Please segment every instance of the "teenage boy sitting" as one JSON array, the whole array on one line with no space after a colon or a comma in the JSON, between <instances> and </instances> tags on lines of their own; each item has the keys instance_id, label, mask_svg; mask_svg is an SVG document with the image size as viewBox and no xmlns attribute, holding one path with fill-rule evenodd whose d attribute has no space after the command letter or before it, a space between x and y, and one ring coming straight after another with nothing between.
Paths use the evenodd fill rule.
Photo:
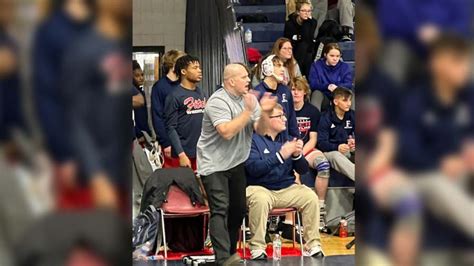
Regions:
<instances>
[{"instance_id":1,"label":"teenage boy sitting","mask_svg":"<svg viewBox=\"0 0 474 266\"><path fill-rule=\"evenodd\" d=\"M319 150L323 151L332 168L348 177L352 180L355 180L355 169L353 160L356 144L354 137L355 121L355 116L354 111L350 109L352 102L352 93L350 90L343 87L337 87L333 92L333 107L322 115L318 127L318 135L317 146Z\"/></svg>"}]
</instances>

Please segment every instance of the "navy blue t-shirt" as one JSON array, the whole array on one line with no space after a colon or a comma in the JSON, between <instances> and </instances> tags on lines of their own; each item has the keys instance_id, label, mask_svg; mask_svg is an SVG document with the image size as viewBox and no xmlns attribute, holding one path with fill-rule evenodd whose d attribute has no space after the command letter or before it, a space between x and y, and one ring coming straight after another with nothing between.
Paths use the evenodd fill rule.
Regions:
<instances>
[{"instance_id":1,"label":"navy blue t-shirt","mask_svg":"<svg viewBox=\"0 0 474 266\"><path fill-rule=\"evenodd\" d=\"M166 128L171 141L172 149L172 156L177 157L183 150L189 158L196 158L196 146L201 133L202 122L204 110L206 104L207 98L201 89L197 87L195 90L190 90L178 85L167 97L165 104L165 108Z\"/></svg>"},{"instance_id":2,"label":"navy blue t-shirt","mask_svg":"<svg viewBox=\"0 0 474 266\"><path fill-rule=\"evenodd\" d=\"M317 126L319 122L321 115L320 111L314 106L310 102L305 102L301 110L295 111L297 123L301 138L305 145L309 140L310 132L317 132Z\"/></svg>"}]
</instances>

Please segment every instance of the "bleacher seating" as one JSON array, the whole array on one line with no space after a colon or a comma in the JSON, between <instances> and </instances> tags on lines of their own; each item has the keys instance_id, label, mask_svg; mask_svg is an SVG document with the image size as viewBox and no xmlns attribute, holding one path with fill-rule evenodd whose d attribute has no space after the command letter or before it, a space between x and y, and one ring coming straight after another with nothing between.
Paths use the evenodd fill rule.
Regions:
<instances>
[{"instance_id":1,"label":"bleacher seating","mask_svg":"<svg viewBox=\"0 0 474 266\"><path fill-rule=\"evenodd\" d=\"M244 30L251 29L252 33L252 43L248 43L247 46L258 49L262 55L267 54L272 48L274 41L283 36L285 19L286 19L286 9L284 0L239 0L240 4L234 5L236 19L246 15L262 15L267 18L268 22L256 23L243 23ZM343 42L339 43L340 47L343 52L343 60L355 68L355 44L354 40L349 42Z\"/></svg>"},{"instance_id":2,"label":"bleacher seating","mask_svg":"<svg viewBox=\"0 0 474 266\"><path fill-rule=\"evenodd\" d=\"M252 32L253 37L251 41L257 43L262 42L270 42L273 44L274 41L283 36L284 24L280 23L244 23L244 28L245 30L249 28Z\"/></svg>"},{"instance_id":3,"label":"bleacher seating","mask_svg":"<svg viewBox=\"0 0 474 266\"><path fill-rule=\"evenodd\" d=\"M282 3L285 4L285 0L239 0L240 4L241 5L246 6L255 5L257 4L262 6L269 5L281 5Z\"/></svg>"},{"instance_id":4,"label":"bleacher seating","mask_svg":"<svg viewBox=\"0 0 474 266\"><path fill-rule=\"evenodd\" d=\"M342 51L342 57L344 61L352 67L353 71L355 70L355 41L351 41L347 42L340 42L339 45Z\"/></svg>"},{"instance_id":5,"label":"bleacher seating","mask_svg":"<svg viewBox=\"0 0 474 266\"><path fill-rule=\"evenodd\" d=\"M247 44L247 46L258 49L261 53L263 55L267 54L272 48L274 41L283 36L284 26L286 15L286 8L284 0L261 0L257 1L245 0L240 0L240 5L235 5L234 7L236 14L236 18L246 15L253 15L257 14L265 16L269 22L261 23L243 23L244 30L250 28L252 31L252 43Z\"/></svg>"},{"instance_id":6,"label":"bleacher seating","mask_svg":"<svg viewBox=\"0 0 474 266\"><path fill-rule=\"evenodd\" d=\"M355 43L354 41L350 41L348 42L341 42L340 41L339 46L341 49L343 54L343 58L345 62L355 61Z\"/></svg>"}]
</instances>

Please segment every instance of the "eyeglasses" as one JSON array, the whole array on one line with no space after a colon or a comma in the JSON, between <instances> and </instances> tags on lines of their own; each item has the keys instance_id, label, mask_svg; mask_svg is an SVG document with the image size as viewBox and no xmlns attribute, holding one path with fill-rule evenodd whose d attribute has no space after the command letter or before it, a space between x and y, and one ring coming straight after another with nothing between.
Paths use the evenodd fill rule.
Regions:
<instances>
[{"instance_id":1,"label":"eyeglasses","mask_svg":"<svg viewBox=\"0 0 474 266\"><path fill-rule=\"evenodd\" d=\"M284 113L283 114L272 116L269 117L272 118L278 118L282 119L285 118L286 120L286 117Z\"/></svg>"}]
</instances>

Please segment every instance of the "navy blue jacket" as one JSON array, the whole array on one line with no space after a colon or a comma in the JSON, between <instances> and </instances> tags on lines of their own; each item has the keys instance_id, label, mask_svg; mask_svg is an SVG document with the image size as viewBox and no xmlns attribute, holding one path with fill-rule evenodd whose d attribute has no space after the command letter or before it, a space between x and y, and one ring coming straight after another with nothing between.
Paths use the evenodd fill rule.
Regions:
<instances>
[{"instance_id":1,"label":"navy blue jacket","mask_svg":"<svg viewBox=\"0 0 474 266\"><path fill-rule=\"evenodd\" d=\"M272 96L278 96L278 103L282 105L287 119L287 129L286 133L292 138L300 138L300 134L297 123L292 94L288 87L282 84L278 84L276 91L269 88L265 82L261 82L261 83L253 89L259 93L258 101L259 101L266 91L272 94Z\"/></svg>"},{"instance_id":2,"label":"navy blue jacket","mask_svg":"<svg viewBox=\"0 0 474 266\"><path fill-rule=\"evenodd\" d=\"M160 145L165 148L171 145L171 142L166 129L164 114L165 110L164 111L165 101L167 96L175 87L179 85L180 81L172 81L166 76L164 76L154 84L152 88L151 101L151 111L153 127Z\"/></svg>"},{"instance_id":3,"label":"navy blue jacket","mask_svg":"<svg viewBox=\"0 0 474 266\"><path fill-rule=\"evenodd\" d=\"M132 88L132 96L136 95L141 94L145 100L145 102L144 106L137 108L133 110L134 114L135 121L134 134L136 138L139 138L143 136L142 130L143 131L144 131L150 136L151 136L151 132L148 123L148 117L146 100L145 93L142 88L136 88L134 85Z\"/></svg>"},{"instance_id":4,"label":"navy blue jacket","mask_svg":"<svg viewBox=\"0 0 474 266\"><path fill-rule=\"evenodd\" d=\"M88 23L78 23L69 18L63 11L57 11L47 20L39 26L34 36L33 51L33 85L38 117L45 139L49 151L55 160L60 161L70 159L71 155L71 148L70 131L67 127L63 95L64 87L69 84L60 82L59 74L61 71L61 66L66 48L70 46L79 33L83 31Z\"/></svg>"},{"instance_id":5,"label":"navy blue jacket","mask_svg":"<svg viewBox=\"0 0 474 266\"><path fill-rule=\"evenodd\" d=\"M404 101L405 105L400 116L399 143L398 161L402 167L413 172L434 170L438 168L441 161L446 155L459 153L464 140L470 137L474 136L474 97L473 89L466 90L459 94L456 103L451 106L443 106L437 99L429 87L419 89L410 95Z\"/></svg>"},{"instance_id":6,"label":"navy blue jacket","mask_svg":"<svg viewBox=\"0 0 474 266\"><path fill-rule=\"evenodd\" d=\"M286 188L294 184L295 178L293 170L295 170L300 174L305 174L308 170L308 164L304 156L301 156L297 159L291 158L284 160L279 153L281 146L288 140L280 133L274 141L268 136L262 136L254 133L249 157L245 163L246 174L247 178L247 185L257 185L262 186L270 190L278 190Z\"/></svg>"},{"instance_id":7,"label":"navy blue jacket","mask_svg":"<svg viewBox=\"0 0 474 266\"><path fill-rule=\"evenodd\" d=\"M353 87L353 72L351 68L346 62L340 61L334 66L330 66L326 64L326 58L321 58L312 64L311 67L309 77L310 86L313 91L318 90L322 92L330 99L332 99L332 93L328 89L328 85L332 84L350 89L354 88Z\"/></svg>"},{"instance_id":8,"label":"navy blue jacket","mask_svg":"<svg viewBox=\"0 0 474 266\"><path fill-rule=\"evenodd\" d=\"M24 128L24 119L21 107L21 100L19 71L16 70L7 76L0 78L0 142L8 140L12 137L11 129L16 128ZM6 47L16 54L18 53L18 47L16 42L4 31L0 30L0 47Z\"/></svg>"},{"instance_id":9,"label":"navy blue jacket","mask_svg":"<svg viewBox=\"0 0 474 266\"><path fill-rule=\"evenodd\" d=\"M353 109L346 112L343 119L341 120L338 118L333 108L332 108L324 113L323 113L318 126L318 135L317 146L320 150L324 152L337 151L340 144L347 144L347 140L351 134L354 138L355 122L355 115Z\"/></svg>"},{"instance_id":10,"label":"navy blue jacket","mask_svg":"<svg viewBox=\"0 0 474 266\"><path fill-rule=\"evenodd\" d=\"M105 173L115 184L123 186L128 184L130 169L130 161L132 142L132 122L131 115L132 105L130 89L132 74L130 67L130 58L131 50L128 40L108 38L94 28L91 28L77 39L67 50L64 59L63 80L65 95L66 116L71 128L70 133L73 146L73 153L80 167L81 172L90 178L98 173Z\"/></svg>"}]
</instances>

